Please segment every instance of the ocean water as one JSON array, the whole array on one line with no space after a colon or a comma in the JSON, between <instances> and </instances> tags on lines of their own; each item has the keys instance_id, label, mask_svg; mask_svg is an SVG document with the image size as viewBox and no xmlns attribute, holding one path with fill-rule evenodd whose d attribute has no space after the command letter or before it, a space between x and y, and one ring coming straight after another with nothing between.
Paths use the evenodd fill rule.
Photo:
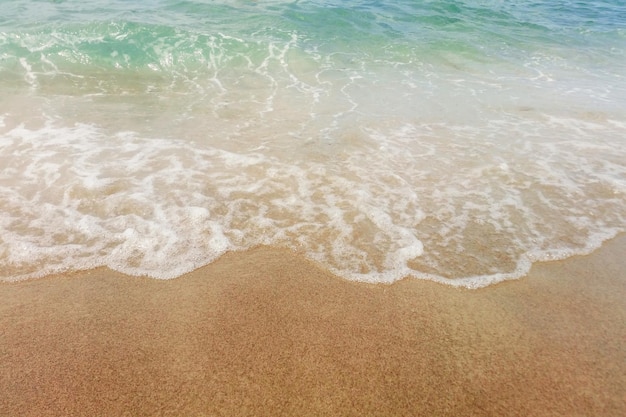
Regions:
<instances>
[{"instance_id":1,"label":"ocean water","mask_svg":"<svg viewBox=\"0 0 626 417\"><path fill-rule=\"evenodd\" d=\"M523 276L533 263L588 253L626 229L626 1L591 1L407 1L84 0L80 1L0 0L0 280L11 281L103 266L129 274L171 279L213 261L225 253L265 245L291 248L345 279L389 283L407 276L473 288Z\"/></svg>"}]
</instances>

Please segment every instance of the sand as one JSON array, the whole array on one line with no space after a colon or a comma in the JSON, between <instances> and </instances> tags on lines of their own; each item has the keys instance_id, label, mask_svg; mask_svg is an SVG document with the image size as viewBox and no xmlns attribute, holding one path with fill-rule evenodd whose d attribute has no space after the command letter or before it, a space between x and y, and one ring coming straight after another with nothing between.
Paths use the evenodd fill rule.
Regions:
<instances>
[{"instance_id":1,"label":"sand","mask_svg":"<svg viewBox=\"0 0 626 417\"><path fill-rule=\"evenodd\" d=\"M455 289L431 282L408 279L392 285L368 285L341 280L288 251L263 248L223 256L219 261L175 280L165 281L125 276L105 268L0 286L0 416L517 416L626 416L626 238L622 235L591 255L535 265L528 277L478 290Z\"/></svg>"}]
</instances>

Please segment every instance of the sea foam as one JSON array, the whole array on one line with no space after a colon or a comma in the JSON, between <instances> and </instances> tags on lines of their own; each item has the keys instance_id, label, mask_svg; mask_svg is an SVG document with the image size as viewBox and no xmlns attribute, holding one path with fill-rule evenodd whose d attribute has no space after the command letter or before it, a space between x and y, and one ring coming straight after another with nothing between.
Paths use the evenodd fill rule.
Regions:
<instances>
[{"instance_id":1,"label":"sea foam","mask_svg":"<svg viewBox=\"0 0 626 417\"><path fill-rule=\"evenodd\" d=\"M147 138L130 131L108 134L96 126L80 124L62 127L50 120L37 130L18 125L2 134L3 172L0 183L0 198L7 216L2 216L2 256L8 280L32 278L61 271L105 266L129 274L171 279L214 260L227 251L242 250L259 245L290 247L346 278L371 282L391 282L408 275L473 288L525 275L532 262L562 258L588 252L620 231L625 221L623 181L612 181L625 173L609 148L598 143L580 150L557 141L536 140L536 132L517 121L506 130L527 138L514 146L486 142L484 133L503 129L499 122L477 130L440 126L408 126L385 132L368 128L378 144L385 137L384 147L353 149L333 161L282 160L266 151L233 152L171 139ZM584 129L600 132L611 129L605 125L585 124ZM581 126L572 120L568 140L581 132ZM480 143L471 143L477 131L483 136ZM434 139L431 134L436 129L443 131ZM552 121L563 132L562 121Z\"/></svg>"}]
</instances>

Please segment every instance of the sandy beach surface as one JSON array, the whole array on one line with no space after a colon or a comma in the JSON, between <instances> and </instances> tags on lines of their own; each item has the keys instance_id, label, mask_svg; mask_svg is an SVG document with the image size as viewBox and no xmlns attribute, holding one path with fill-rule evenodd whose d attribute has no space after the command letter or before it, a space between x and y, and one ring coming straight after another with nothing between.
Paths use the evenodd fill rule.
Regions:
<instances>
[{"instance_id":1,"label":"sandy beach surface","mask_svg":"<svg viewBox=\"0 0 626 417\"><path fill-rule=\"evenodd\" d=\"M474 416L626 416L626 238L622 235L591 255L535 265L528 277L478 290L456 289L410 278L392 285L370 285L345 281L323 271L310 262L282 249L263 248L226 255L216 262L175 280L165 281L125 276L104 268L0 286L0 416Z\"/></svg>"}]
</instances>

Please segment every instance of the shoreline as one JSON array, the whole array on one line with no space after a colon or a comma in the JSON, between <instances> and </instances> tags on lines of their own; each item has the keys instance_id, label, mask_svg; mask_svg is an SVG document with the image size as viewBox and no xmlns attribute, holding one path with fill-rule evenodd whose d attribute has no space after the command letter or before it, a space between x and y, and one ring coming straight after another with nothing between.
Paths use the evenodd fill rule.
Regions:
<instances>
[{"instance_id":1,"label":"shoreline","mask_svg":"<svg viewBox=\"0 0 626 417\"><path fill-rule=\"evenodd\" d=\"M526 277L474 290L455 288L424 280L407 279L391 284L368 284L342 280L290 251L263 247L225 255L213 263L174 280L131 277L103 268L0 285L0 416L159 415L534 415L618 415L626 413L626 263L626 236L621 234L590 255L536 264Z\"/></svg>"}]
</instances>

